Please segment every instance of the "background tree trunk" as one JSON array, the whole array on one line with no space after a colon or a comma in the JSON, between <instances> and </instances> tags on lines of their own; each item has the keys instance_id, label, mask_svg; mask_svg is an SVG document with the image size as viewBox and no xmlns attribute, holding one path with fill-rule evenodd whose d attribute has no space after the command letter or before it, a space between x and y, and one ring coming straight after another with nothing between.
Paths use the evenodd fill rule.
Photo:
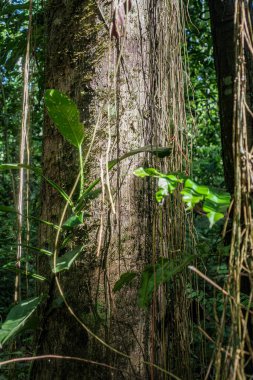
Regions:
<instances>
[{"instance_id":1,"label":"background tree trunk","mask_svg":"<svg viewBox=\"0 0 253 380\"><path fill-rule=\"evenodd\" d=\"M235 77L235 55L234 22L234 0L209 0L209 4L214 51L214 58L218 83L219 101L219 108L221 128L222 153L223 157L224 173L226 186L229 192L233 194L234 184L233 143L232 123L233 124L234 81Z\"/></svg>"},{"instance_id":2,"label":"background tree trunk","mask_svg":"<svg viewBox=\"0 0 253 380\"><path fill-rule=\"evenodd\" d=\"M228 241L231 245L230 251L229 270L230 274L227 284L230 294L237 298L237 306L231 304L231 317L229 332L230 336L229 359L226 363L221 360L221 351L217 350L216 371L216 378L240 378L245 379L252 374L253 369L251 344L253 335L252 324L252 318L244 310L238 312L239 297L252 297L252 267L249 263L252 259L252 241L251 237L252 223L252 213L249 201L252 191L252 165L250 160L253 142L252 98L252 74L253 60L251 51L252 47L251 37L247 40L245 36L251 33L252 2L216 1L209 0L210 11L214 45L214 56L218 81L224 171L227 188L233 196L233 211L230 216L233 220L233 225L228 234ZM244 329L244 336L240 333Z\"/></svg>"}]
</instances>

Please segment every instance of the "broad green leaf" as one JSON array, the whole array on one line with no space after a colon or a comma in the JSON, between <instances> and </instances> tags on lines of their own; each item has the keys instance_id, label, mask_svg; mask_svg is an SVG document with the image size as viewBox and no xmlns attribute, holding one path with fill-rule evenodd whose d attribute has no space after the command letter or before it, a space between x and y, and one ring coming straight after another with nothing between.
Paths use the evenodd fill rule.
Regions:
<instances>
[{"instance_id":1,"label":"broad green leaf","mask_svg":"<svg viewBox=\"0 0 253 380\"><path fill-rule=\"evenodd\" d=\"M78 256L82 251L83 250L83 246L80 246L72 250L57 258L56 266L52 268L53 273L58 273L65 270L69 270L71 266L74 262Z\"/></svg>"},{"instance_id":2,"label":"broad green leaf","mask_svg":"<svg viewBox=\"0 0 253 380\"><path fill-rule=\"evenodd\" d=\"M183 271L187 265L193 261L196 256L194 255L188 255L181 258L174 259L170 259L162 258L154 265L150 265L146 267L142 273L140 286L139 291L138 303L141 308L144 308L148 306L152 299L153 292L162 284L169 282L175 275Z\"/></svg>"},{"instance_id":3,"label":"broad green leaf","mask_svg":"<svg viewBox=\"0 0 253 380\"><path fill-rule=\"evenodd\" d=\"M77 107L75 103L64 94L57 90L54 89L50 89L45 91L45 103L50 117L57 127L64 138L71 144L78 148L79 148L83 141L84 137L84 128L80 121L80 115Z\"/></svg>"},{"instance_id":4,"label":"broad green leaf","mask_svg":"<svg viewBox=\"0 0 253 380\"><path fill-rule=\"evenodd\" d=\"M166 178L172 182L181 183L183 183L184 179L184 177L183 179L179 173L178 172L178 177L174 176L176 175L170 174L166 175L162 175L163 178Z\"/></svg>"},{"instance_id":5,"label":"broad green leaf","mask_svg":"<svg viewBox=\"0 0 253 380\"><path fill-rule=\"evenodd\" d=\"M2 325L0 331L0 345L5 344L9 339L13 338L25 328L27 323L29 319L35 311L38 306L42 301L42 297L36 297L31 299L23 301L13 307L8 314L6 319Z\"/></svg>"},{"instance_id":6,"label":"broad green leaf","mask_svg":"<svg viewBox=\"0 0 253 380\"><path fill-rule=\"evenodd\" d=\"M167 177L160 177L158 181L158 190L156 193L156 198L157 202L161 203L164 198L168 195L173 193L176 188L177 188L178 182L176 177L172 176L169 176L173 178L173 179L170 179L168 175ZM174 177L176 180L175 182Z\"/></svg>"},{"instance_id":7,"label":"broad green leaf","mask_svg":"<svg viewBox=\"0 0 253 380\"><path fill-rule=\"evenodd\" d=\"M162 175L162 173L158 172L156 169L152 168L145 168L141 167L134 170L133 174L138 177L142 178L147 177L161 177Z\"/></svg>"},{"instance_id":8,"label":"broad green leaf","mask_svg":"<svg viewBox=\"0 0 253 380\"><path fill-rule=\"evenodd\" d=\"M228 207L228 205L227 204L217 203L214 202L209 200L210 199L205 199L203 206L203 211L207 212L218 212L225 213Z\"/></svg>"},{"instance_id":9,"label":"broad green leaf","mask_svg":"<svg viewBox=\"0 0 253 380\"><path fill-rule=\"evenodd\" d=\"M189 210L191 210L197 203L201 202L204 198L204 196L197 193L192 189L188 188L184 188L180 193L181 193L183 202L186 203L188 211Z\"/></svg>"},{"instance_id":10,"label":"broad green leaf","mask_svg":"<svg viewBox=\"0 0 253 380\"><path fill-rule=\"evenodd\" d=\"M123 286L128 285L131 283L134 278L136 278L137 274L136 272L126 272L121 275L119 279L115 284L113 290L113 292L116 292L122 289Z\"/></svg>"},{"instance_id":11,"label":"broad green leaf","mask_svg":"<svg viewBox=\"0 0 253 380\"><path fill-rule=\"evenodd\" d=\"M230 196L229 194L225 194L217 195L219 194L210 193L205 199L203 206L203 211L207 213L207 217L209 220L210 224L210 228L217 222L223 218L226 211L229 206L230 202Z\"/></svg>"},{"instance_id":12,"label":"broad green leaf","mask_svg":"<svg viewBox=\"0 0 253 380\"><path fill-rule=\"evenodd\" d=\"M134 170L133 174L136 176L141 178L148 177L150 176L143 167L139 167L141 168L136 168L138 169Z\"/></svg>"},{"instance_id":13,"label":"broad green leaf","mask_svg":"<svg viewBox=\"0 0 253 380\"><path fill-rule=\"evenodd\" d=\"M206 199L210 201L215 204L222 206L220 207L225 207L226 210L229 207L231 199L230 195L228 193L220 194L216 194L212 192L210 192L206 197Z\"/></svg>"},{"instance_id":14,"label":"broad green leaf","mask_svg":"<svg viewBox=\"0 0 253 380\"><path fill-rule=\"evenodd\" d=\"M168 195L168 191L165 189L164 188L160 188L156 193L156 201L161 205L163 203L163 199L166 199L164 198Z\"/></svg>"},{"instance_id":15,"label":"broad green leaf","mask_svg":"<svg viewBox=\"0 0 253 380\"><path fill-rule=\"evenodd\" d=\"M166 196L174 191L179 183L185 182L183 189L181 192L183 202L187 204L187 209L193 209L196 204L203 202L203 210L210 222L211 227L218 221L224 217L224 214L229 206L231 199L229 193L214 193L206 186L199 185L181 173L176 173L164 174L159 172L153 168L144 168L140 167L134 171L135 175L142 178L149 176L159 178L158 185L158 190L156 193L156 199L160 204Z\"/></svg>"},{"instance_id":16,"label":"broad green leaf","mask_svg":"<svg viewBox=\"0 0 253 380\"><path fill-rule=\"evenodd\" d=\"M154 276L153 276L155 269L151 266L147 267L146 267L141 276L141 281L139 290L138 295L138 303L139 307L144 308L148 306L151 301L153 292L155 285L154 280Z\"/></svg>"},{"instance_id":17,"label":"broad green leaf","mask_svg":"<svg viewBox=\"0 0 253 380\"><path fill-rule=\"evenodd\" d=\"M78 215L74 214L69 217L64 223L62 226L65 229L72 229L78 225L82 224L83 222L83 215L82 213Z\"/></svg>"},{"instance_id":18,"label":"broad green leaf","mask_svg":"<svg viewBox=\"0 0 253 380\"><path fill-rule=\"evenodd\" d=\"M190 179L187 179L185 182L185 188L188 188L194 190L197 194L206 196L207 195L208 195L210 191L208 187L206 186L201 186L197 184Z\"/></svg>"}]
</instances>

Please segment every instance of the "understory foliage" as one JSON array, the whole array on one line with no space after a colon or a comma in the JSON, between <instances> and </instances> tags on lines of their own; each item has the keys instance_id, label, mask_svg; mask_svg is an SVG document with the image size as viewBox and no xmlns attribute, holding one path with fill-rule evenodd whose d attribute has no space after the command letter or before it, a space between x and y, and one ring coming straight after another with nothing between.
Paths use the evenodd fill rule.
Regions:
<instances>
[{"instance_id":1,"label":"understory foliage","mask_svg":"<svg viewBox=\"0 0 253 380\"><path fill-rule=\"evenodd\" d=\"M230 196L225 193L215 193L206 186L198 185L181 173L165 174L160 172L153 168L138 168L133 172L138 178L151 177L158 179L158 189L156 193L156 199L161 208L164 201L168 196L172 196L177 187L181 185L181 193L183 201L186 205L186 211L192 210L197 205L201 204L201 208L206 215L210 223L210 228L223 217L230 203ZM176 258L172 260L161 257L155 264L148 265L141 273L135 272L129 272L122 274L120 278L115 284L113 291L118 293L125 285L129 286L140 277L138 304L140 308L147 308L150 304L154 293L158 290L160 285L171 282L176 275L183 271L199 257L197 252L190 254L185 253L181 258ZM46 91L45 102L49 114L64 138L81 152L85 136L83 127L80 121L80 115L75 103L62 93L54 89ZM79 180L80 186L79 194L76 203L65 193L64 189L60 187L49 178L44 178L64 199L72 211L72 215L65 220L63 215L63 225L53 226L66 238L60 239L65 242L75 238L73 234L75 226L82 225L85 215L85 209L87 202L99 196L102 189L98 187L100 179L96 180L85 189L82 176L83 166L82 153L80 156L80 169L78 178L72 190L73 195ZM32 328L30 322L39 304L45 300L42 294L40 296L21 301L10 310L0 329L0 339L1 347L21 333ZM51 252L35 247L29 247L47 256L51 263L52 273L57 274L70 268L83 250L83 246L79 246L57 257L57 251ZM108 169L112 170L120 161L130 156L147 151L164 158L171 153L170 148L145 146L129 152L117 159L108 162ZM1 164L0 171L7 171L18 170L22 164ZM41 281L48 280L38 273L26 272L26 275ZM22 165L28 170L33 172L41 177L42 171L37 167ZM15 213L15 209L1 205L1 211ZM189 294L191 299L197 293L192 290ZM9 270L11 264L7 263L2 267ZM51 222L39 220L43 223ZM201 254L203 259L206 254Z\"/></svg>"},{"instance_id":2,"label":"understory foliage","mask_svg":"<svg viewBox=\"0 0 253 380\"><path fill-rule=\"evenodd\" d=\"M156 199L160 206L168 195L174 192L179 184L184 184L181 193L183 201L187 206L186 211L191 210L202 201L202 208L210 223L210 227L223 218L230 203L230 196L226 194L215 194L206 186L199 186L190 179L181 174L163 174L153 168L138 168L133 173L138 177L151 177L158 178L158 190L156 194ZM64 94L56 90L52 89L46 91L45 102L48 112L60 132L67 141L82 152L82 144L85 136L83 126L80 122L80 116L76 104ZM155 265L151 265L144 269L141 275L140 293L139 302L140 307L145 307L150 303L154 289L160 285L171 280L173 276L180 272L191 262L195 259L196 255L188 256L171 261L162 257ZM64 189L60 187L50 179L44 178L64 199L72 211L72 215L60 225L54 227L63 233L67 230L68 235L77 225L82 225L84 218L84 212L87 200L93 199L99 196L102 188L96 188L101 179L96 180L85 189L82 175L83 169L83 161L81 152L80 156L80 168L78 179L80 178L80 191L76 203L65 193ZM25 328L27 323L43 298L42 296L24 301L12 308L0 330L0 345L4 344ZM39 252L52 258L52 272L56 274L67 269L68 271L84 248L80 246L57 258L57 251L51 252L38 248ZM149 151L153 154L165 157L171 152L169 148L145 146L129 152L117 159L108 162L109 171L122 160L130 156ZM1 171L18 169L23 166L28 170L34 171L36 175L42 175L41 169L27 165L15 164L1 164L0 169ZM114 291L119 291L124 284L132 282L138 273L129 272L122 275L119 281L115 284ZM2 205L0 211L9 212L15 213L15 209L7 206ZM30 273L31 277L43 281L47 280L38 274ZM72 195L76 191L77 180L72 190ZM70 235L68 241L75 238ZM5 264L4 268L8 269L9 265ZM46 223L50 221L39 221Z\"/></svg>"},{"instance_id":3,"label":"understory foliage","mask_svg":"<svg viewBox=\"0 0 253 380\"><path fill-rule=\"evenodd\" d=\"M143 223L149 223L147 208L153 214L155 221L149 231L152 236L152 248L153 256L131 270L118 270L110 297L124 298L136 290L135 309L151 326L150 360L145 357L140 364L147 367L150 378L180 379L174 372L175 363L181 360L179 353L166 352L170 349L169 330L178 322L170 320L178 305L175 299L182 289L189 318L190 354L189 367L194 379L246 379L244 370L250 374L251 336L250 317L252 313L251 268L252 227L250 190L251 154L248 150L246 126L247 112L251 115L245 100L240 92L245 72L244 62L238 61L237 74L241 81L237 83L236 115L234 128L236 152L235 172L239 175L235 197L225 192L221 155L218 98L209 17L208 2L204 0L191 0L184 9L187 20L184 42L185 77L190 77L185 95L187 114L173 116L180 122L185 118L189 127L187 133L181 131L181 125L169 127L175 134L169 139L165 128L146 145L121 153L117 146L115 159L109 159L104 163L107 176L120 172L122 164L130 158L148 156L150 160L123 174L124 178L130 175L138 186L133 191L143 196L140 209L144 209ZM80 238L80 232L91 220L90 210L96 207L98 198L112 205L112 194L119 198L121 183L117 183L118 189L110 189L102 175L90 181L86 178L87 158L94 142L90 137L87 125L82 122L82 111L70 96L56 88L44 89L44 11L40 1L35 1L33 9L31 48L28 86L30 95L29 114L29 134L26 138L25 162L20 164L19 147L24 83L23 78L27 42L29 3L25 1L1 1L0 42L0 72L1 82L0 101L2 112L0 118L0 359L1 379L29 379L30 363L21 364L24 357L35 355L34 333L42 329L41 314L48 302L49 296L40 291L42 284L53 284L58 291L48 314L65 307L89 336L110 352L109 363L114 363L114 354L132 363L125 349L117 350L98 335L103 329L107 334L111 327L110 313L102 303L90 301L91 311L84 310L81 316L75 314L58 280L76 266L81 255L86 255L86 233ZM69 192L66 186L45 176L42 167L42 131L44 108L53 125L75 152L79 166L77 176ZM39 218L42 197L39 191L43 180L62 198L64 205L58 222ZM25 171L24 207L22 218L22 256L19 260L16 253L19 245L17 241L19 212L17 192L21 169ZM54 244L52 249L38 246L38 233L40 224L51 228ZM156 99L156 88L150 88L154 104L159 103L151 112L151 120L159 124L159 109L164 107L163 99ZM168 255L167 239L173 245L172 231L183 231L181 247ZM113 27L134 5L132 1L121 2L120 14L113 13ZM108 125L119 117L117 107L118 87L114 95L117 102L106 109ZM237 1L238 24L242 23L247 37L246 9ZM36 269L41 256L51 267L47 276ZM103 14L95 1L88 4L92 10L98 12L100 21L108 28ZM154 71L164 62L162 53L156 62L151 59ZM240 34L237 55L244 54L243 38ZM156 365L156 351L163 356L164 366ZM179 144L178 131L188 137L187 143ZM240 135L240 112L244 115L243 136ZM247 176L239 177L241 168L245 168L247 158ZM119 45L117 51L119 62L125 60ZM169 230L166 226L178 223L180 227ZM246 154L240 156L241 140ZM167 357L172 356L172 366L167 365ZM19 364L10 363L13 357L20 360ZM161 123L173 124L169 117ZM186 151L192 152L192 160L188 157ZM184 335L183 324L178 331ZM167 170L179 166L182 170ZM110 208L108 219L114 213ZM13 295L19 292L18 301ZM103 292L98 286L96 293ZM125 25L117 25L124 30ZM243 280L247 276L246 286ZM232 245L230 238L232 228ZM233 377L234 368L237 375Z\"/></svg>"}]
</instances>

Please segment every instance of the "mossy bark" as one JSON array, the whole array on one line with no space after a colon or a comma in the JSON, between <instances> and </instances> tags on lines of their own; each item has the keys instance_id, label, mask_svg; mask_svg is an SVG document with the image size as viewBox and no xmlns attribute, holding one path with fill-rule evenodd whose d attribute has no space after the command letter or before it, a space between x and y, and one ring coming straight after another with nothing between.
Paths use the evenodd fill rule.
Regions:
<instances>
[{"instance_id":1,"label":"mossy bark","mask_svg":"<svg viewBox=\"0 0 253 380\"><path fill-rule=\"evenodd\" d=\"M47 3L45 11L46 31L46 51L45 82L46 88L55 88L67 94L76 101L81 112L82 119L85 123L87 136L91 127L89 116L89 107L93 92L90 85L91 79L94 73L94 62L97 58L95 46L97 35L97 31L93 26L96 19L94 1L88 1L75 0L67 1L51 0ZM62 300L57 291L49 260L46 256L38 259L38 271L49 280L41 289L47 296L47 300L41 312L43 316L41 323L41 329L37 337L37 354L56 354L83 357L87 346L88 338L87 334L73 318L64 306ZM78 155L76 151L69 143L64 140L46 114L43 131L43 167L44 175L59 184L69 194L78 173ZM60 277L66 298L71 300L78 315L84 313L90 303L87 294L88 283L86 280L88 272L92 270L92 260L89 256L88 261L89 269L85 269L81 266L75 266L69 271ZM33 365L30 377L32 379L80 379L80 373L85 373L85 367L72 361L60 361L52 360L37 362ZM65 203L58 193L47 183L43 181L41 194L42 206L41 219L57 224L59 223ZM45 225L41 225L39 233L40 247L53 251L56 233L54 229ZM83 236L87 235L87 230L84 226L78 233ZM64 254L60 249L58 255Z\"/></svg>"},{"instance_id":2,"label":"mossy bark","mask_svg":"<svg viewBox=\"0 0 253 380\"><path fill-rule=\"evenodd\" d=\"M168 376L159 371L154 372L149 365L143 365L144 360L154 362L162 367L185 375L185 379L189 379L189 342L187 328L187 307L183 288L184 282L183 276L178 279L174 290L168 295L165 288L165 303L158 302L158 315L152 307L145 312L137 307L137 281L132 289L125 287L120 293L114 294L111 289L122 273L130 270L141 271L146 263L155 262L159 256L173 256L175 252L183 252L184 222L172 208L177 205L182 216L182 204L176 199L173 206L166 206L163 211L164 229L161 230L159 212L153 196L155 184L134 178L132 171L139 165L153 165L168 170L183 170L178 144L182 144L182 134L176 126L183 128L184 114L175 121L175 116L183 108L173 109L182 79L179 75L170 86L170 80L180 69L177 64L180 53L178 39L171 54L169 46L175 35L170 30L166 18L161 17L160 33L165 32L166 48L163 56L164 39L157 45L151 32L157 30L152 14L153 10L160 16L169 12L176 25L179 17L177 5L169 7L170 2L138 1L138 7L135 3L121 27L122 37L112 40L108 31L114 12L113 5L100 1L66 1L50 0L47 6L47 41L46 86L64 91L75 99L81 111L87 136L86 153L94 130L94 124L99 120L96 134L85 171L86 183L99 176L104 185L101 198L93 202L89 209L90 216L75 233L75 243L85 243L85 250L71 270L61 275L60 280L66 297L78 317L98 336L110 346L131 357L131 360L102 345L96 338L87 335L85 331L72 317L64 305L54 302L60 301L47 257L39 262L39 272L51 279L44 290L49 296L43 312L44 316L38 342L37 354L57 354L80 357L117 367L117 371L90 364L85 365L63 360L38 362L33 366L31 378L36 380L47 379L150 379L167 379ZM54 180L69 193L78 171L76 152L64 140L46 117L44 129L44 174ZM163 161L148 154L138 156L124 161L109 176L106 170L106 161L119 156L132 149L149 144L156 145L167 145L173 141L174 160ZM64 203L50 186L43 184L42 195L42 219L58 224ZM50 228L43 226L40 231L40 243L43 248L53 249L55 233ZM168 314L162 309L173 304L175 312ZM175 352L183 351L184 361L174 357ZM168 326L173 326L173 333L168 333ZM180 92L180 105L185 100ZM169 218L177 218L177 224L172 222ZM165 57L165 66L159 69ZM179 313L183 306L185 313Z\"/></svg>"}]
</instances>

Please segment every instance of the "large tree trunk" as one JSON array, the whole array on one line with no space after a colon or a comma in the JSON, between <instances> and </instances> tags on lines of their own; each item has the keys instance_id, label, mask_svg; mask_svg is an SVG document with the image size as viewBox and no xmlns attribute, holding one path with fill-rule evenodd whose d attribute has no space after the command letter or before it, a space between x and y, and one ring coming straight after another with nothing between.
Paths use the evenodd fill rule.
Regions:
<instances>
[{"instance_id":1,"label":"large tree trunk","mask_svg":"<svg viewBox=\"0 0 253 380\"><path fill-rule=\"evenodd\" d=\"M154 184L133 178L132 171L138 166L149 163L168 171L185 170L188 164L185 136L185 123L182 65L180 48L182 35L181 12L178 1L165 1L143 0L133 3L119 37L116 32L112 40L108 31L116 4L109 6L103 1L68 1L50 0L47 10L47 30L48 46L46 70L46 86L64 91L77 101L82 113L88 140L92 140L93 126L99 120L97 132L85 172L88 183L100 175L105 186L102 197L90 206L90 217L82 228L77 231L76 239L85 243L85 251L70 271L59 276L66 298L76 314L96 335L106 342L106 346L89 334L70 314L64 305L59 307L55 301L58 294L53 277L45 291L49 293L37 350L39 354L52 353L82 357L86 359L106 363L118 368L118 371L66 361L41 362L33 366L31 379L134 379L139 376L144 379L165 379L169 377L143 362L152 362L187 379L191 379L189 325L184 275L179 276L167 292L165 287L160 293L159 301L154 297L152 308L144 312L137 307L137 288L125 288L118 294L114 295L111 290L122 272L142 269L145 263L154 263L159 256L173 257L184 252L185 218L183 207L177 196L160 211L153 198ZM47 119L44 128L44 174L70 192L77 171L75 154ZM163 161L148 154L126 160L108 177L105 162L130 150L147 144L156 145L172 145L172 159ZM64 203L48 185L43 184L42 218L58 224ZM41 246L51 250L54 243L54 236L48 227L42 227L40 233ZM49 276L50 267L46 259L39 263L40 273ZM113 23L120 23L116 13ZM112 347L130 357L117 353Z\"/></svg>"}]
</instances>

